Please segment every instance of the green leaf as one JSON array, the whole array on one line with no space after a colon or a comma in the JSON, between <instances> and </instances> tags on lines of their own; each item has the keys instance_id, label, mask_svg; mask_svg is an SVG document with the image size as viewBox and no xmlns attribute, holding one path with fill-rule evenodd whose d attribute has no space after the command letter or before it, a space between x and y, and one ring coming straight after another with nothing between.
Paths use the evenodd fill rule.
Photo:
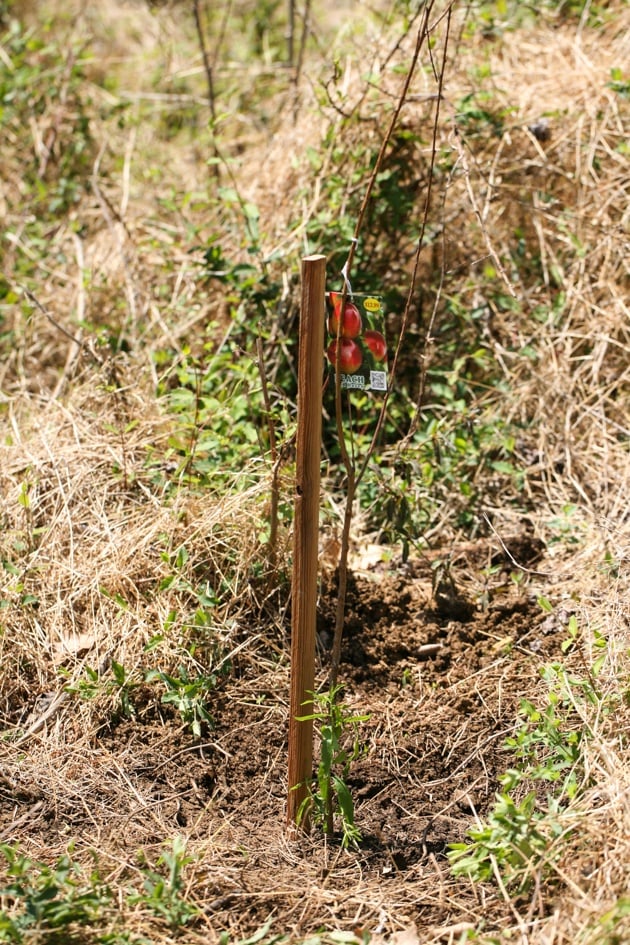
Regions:
<instances>
[{"instance_id":1,"label":"green leaf","mask_svg":"<svg viewBox=\"0 0 630 945\"><path fill-rule=\"evenodd\" d=\"M336 775L333 779L333 784L337 797L341 814L345 823L354 827L354 806L352 797L349 789L345 782Z\"/></svg>"}]
</instances>

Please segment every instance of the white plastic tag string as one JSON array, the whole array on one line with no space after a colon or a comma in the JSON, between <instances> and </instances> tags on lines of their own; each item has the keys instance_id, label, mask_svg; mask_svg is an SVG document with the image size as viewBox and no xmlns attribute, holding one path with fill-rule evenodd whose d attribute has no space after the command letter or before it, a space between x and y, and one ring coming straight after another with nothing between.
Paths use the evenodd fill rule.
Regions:
<instances>
[{"instance_id":1,"label":"white plastic tag string","mask_svg":"<svg viewBox=\"0 0 630 945\"><path fill-rule=\"evenodd\" d=\"M352 248L345 263L341 270L341 275L344 281L344 285L347 292L347 296L351 299L353 295L348 273L352 252ZM354 237L350 239L355 248L358 244L358 239Z\"/></svg>"}]
</instances>

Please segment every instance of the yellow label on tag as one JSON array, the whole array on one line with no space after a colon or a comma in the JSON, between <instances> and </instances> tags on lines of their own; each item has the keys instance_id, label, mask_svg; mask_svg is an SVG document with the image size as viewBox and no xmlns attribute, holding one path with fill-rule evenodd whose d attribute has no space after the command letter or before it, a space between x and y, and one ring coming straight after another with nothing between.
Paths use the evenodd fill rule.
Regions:
<instances>
[{"instance_id":1,"label":"yellow label on tag","mask_svg":"<svg viewBox=\"0 0 630 945\"><path fill-rule=\"evenodd\" d=\"M370 312L375 312L379 310L380 306L379 300L375 298L369 297L364 300L363 304L365 309Z\"/></svg>"}]
</instances>

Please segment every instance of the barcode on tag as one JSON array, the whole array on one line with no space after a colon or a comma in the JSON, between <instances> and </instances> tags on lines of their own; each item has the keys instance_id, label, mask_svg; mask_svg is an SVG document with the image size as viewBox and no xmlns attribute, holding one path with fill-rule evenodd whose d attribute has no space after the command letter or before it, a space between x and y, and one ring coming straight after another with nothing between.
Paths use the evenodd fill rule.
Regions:
<instances>
[{"instance_id":1,"label":"barcode on tag","mask_svg":"<svg viewBox=\"0 0 630 945\"><path fill-rule=\"evenodd\" d=\"M370 385L371 389L376 390L385 391L387 388L387 377L386 372L380 371L370 371Z\"/></svg>"}]
</instances>

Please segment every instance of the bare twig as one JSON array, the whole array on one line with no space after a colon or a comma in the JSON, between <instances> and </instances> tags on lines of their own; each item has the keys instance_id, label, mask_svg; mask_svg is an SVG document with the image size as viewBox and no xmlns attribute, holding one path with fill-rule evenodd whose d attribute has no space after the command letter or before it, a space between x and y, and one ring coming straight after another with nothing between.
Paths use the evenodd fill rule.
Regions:
<instances>
[{"instance_id":1,"label":"bare twig","mask_svg":"<svg viewBox=\"0 0 630 945\"><path fill-rule=\"evenodd\" d=\"M201 18L200 5L199 0L193 0L193 12L198 40L202 56L206 78L208 94L208 100L213 125L216 120L216 109L213 68L212 64L210 60L205 40Z\"/></svg>"},{"instance_id":2,"label":"bare twig","mask_svg":"<svg viewBox=\"0 0 630 945\"><path fill-rule=\"evenodd\" d=\"M205 40L201 18L200 4L198 0L193 0L193 12L198 41L202 56L207 85L208 95L208 100L210 111L213 134L213 141L216 130L216 101L214 79L214 68L209 56ZM219 157L215 142L214 147L214 156L215 160L211 163L211 171L214 176L219 176Z\"/></svg>"},{"instance_id":3,"label":"bare twig","mask_svg":"<svg viewBox=\"0 0 630 945\"><path fill-rule=\"evenodd\" d=\"M357 474L355 460L348 455L343 426L341 392L339 326L338 333L335 373L336 426L346 477L346 500L341 540L338 575L338 593L329 684L331 688L336 686L340 663L346 599L348 558L353 508L357 487L366 470L385 419L388 397L392 388L391 378L377 422L376 429L365 459ZM384 137L368 183L355 225L354 235L344 269L345 278L341 301L341 312L344 307L348 292L348 280L352 267L358 241L372 193L393 133L406 100L422 47L429 34L429 19L433 5L430 1L425 7L423 19L418 31L414 51L397 104ZM414 272L402 326L392 369L393 374L396 368L404 331L408 320L418 266L418 259L427 219L430 195L429 191L427 198L421 236L419 241Z\"/></svg>"},{"instance_id":4,"label":"bare twig","mask_svg":"<svg viewBox=\"0 0 630 945\"><path fill-rule=\"evenodd\" d=\"M264 360L264 352L262 338L258 334L257 341L257 364L260 377L268 430L272 469L269 521L269 560L271 571L275 570L277 559L277 540L278 524L280 459L278 451L274 419L272 413Z\"/></svg>"},{"instance_id":5,"label":"bare twig","mask_svg":"<svg viewBox=\"0 0 630 945\"><path fill-rule=\"evenodd\" d=\"M294 63L295 35L295 0L288 0L288 14L287 37L287 64L291 69Z\"/></svg>"},{"instance_id":6,"label":"bare twig","mask_svg":"<svg viewBox=\"0 0 630 945\"><path fill-rule=\"evenodd\" d=\"M470 175L470 167L468 162L465 148L458 129L455 124L453 136L458 154L463 167L467 191L473 211L478 220L484 240L488 249L489 254L492 258L511 296L516 299L517 294L506 272L502 262L494 246L489 233L484 214L480 209L471 184ZM493 182L489 181L488 186L491 188Z\"/></svg>"},{"instance_id":7,"label":"bare twig","mask_svg":"<svg viewBox=\"0 0 630 945\"><path fill-rule=\"evenodd\" d=\"M311 8L311 0L305 0L303 16L302 28L300 36L300 42L294 76L294 90L295 94L294 107L294 119L297 119L298 95L300 79L303 66L305 50L309 32Z\"/></svg>"},{"instance_id":8,"label":"bare twig","mask_svg":"<svg viewBox=\"0 0 630 945\"><path fill-rule=\"evenodd\" d=\"M389 400L392 393L402 345L407 330L418 277L420 259L429 215L435 163L437 150L436 145L444 75L446 66L451 17L451 6L447 12L447 22L441 69L437 75L438 89L433 129L431 154L425 203L420 233L417 242L411 279L388 385L372 439L358 477L359 483L366 471L386 417ZM437 310L437 298L425 334L424 354L421 367L419 396L416 412L417 417L425 393L427 372L427 354L430 349L433 327ZM405 441L409 439L414 420ZM440 290L444 275L442 271Z\"/></svg>"},{"instance_id":9,"label":"bare twig","mask_svg":"<svg viewBox=\"0 0 630 945\"><path fill-rule=\"evenodd\" d=\"M517 561L509 550L500 534L494 526L486 513L482 511L482 517L499 542L505 554L516 568L525 573L545 577L551 577L554 572L548 571L542 571L528 568L522 565Z\"/></svg>"},{"instance_id":10,"label":"bare twig","mask_svg":"<svg viewBox=\"0 0 630 945\"><path fill-rule=\"evenodd\" d=\"M21 290L35 307L43 314L53 327L59 331L75 345L79 348L86 348L85 342L71 333L54 318L47 308L43 306L32 292L24 286L20 286Z\"/></svg>"}]
</instances>

